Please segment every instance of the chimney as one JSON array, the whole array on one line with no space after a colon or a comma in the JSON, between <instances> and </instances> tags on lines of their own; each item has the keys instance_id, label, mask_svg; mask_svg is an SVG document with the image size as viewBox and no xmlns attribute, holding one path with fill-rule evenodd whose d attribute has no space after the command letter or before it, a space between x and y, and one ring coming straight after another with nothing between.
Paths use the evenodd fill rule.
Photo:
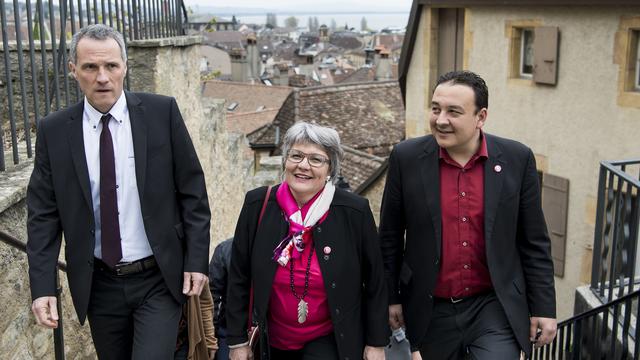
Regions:
<instances>
[{"instance_id":1,"label":"chimney","mask_svg":"<svg viewBox=\"0 0 640 360\"><path fill-rule=\"evenodd\" d=\"M230 52L231 63L232 81L239 82L246 82L248 78L247 75L248 71L246 55L244 49L240 48L233 48Z\"/></svg>"},{"instance_id":2,"label":"chimney","mask_svg":"<svg viewBox=\"0 0 640 360\"><path fill-rule=\"evenodd\" d=\"M375 50L372 48L365 48L365 65L372 67L374 64Z\"/></svg>"},{"instance_id":3,"label":"chimney","mask_svg":"<svg viewBox=\"0 0 640 360\"><path fill-rule=\"evenodd\" d=\"M379 81L392 79L393 76L391 66L391 62L389 58L389 51L385 49L380 52L380 57L375 73L375 80Z\"/></svg>"},{"instance_id":4,"label":"chimney","mask_svg":"<svg viewBox=\"0 0 640 360\"><path fill-rule=\"evenodd\" d=\"M247 41L247 50L248 72L248 78L256 80L260 80L261 71L261 67L259 51L257 47L257 42L256 35L253 33L248 36Z\"/></svg>"},{"instance_id":5,"label":"chimney","mask_svg":"<svg viewBox=\"0 0 640 360\"><path fill-rule=\"evenodd\" d=\"M299 73L300 75L304 75L310 78L313 76L314 68L314 55L308 54L304 55L299 55Z\"/></svg>"},{"instance_id":6,"label":"chimney","mask_svg":"<svg viewBox=\"0 0 640 360\"><path fill-rule=\"evenodd\" d=\"M382 45L379 45L375 46L374 51L374 53L375 51L373 65L376 66L377 66L380 59L380 52L386 48Z\"/></svg>"},{"instance_id":7,"label":"chimney","mask_svg":"<svg viewBox=\"0 0 640 360\"><path fill-rule=\"evenodd\" d=\"M285 86L289 86L289 66L285 63L280 63L275 65L275 76L276 80L275 83L276 85Z\"/></svg>"}]
</instances>

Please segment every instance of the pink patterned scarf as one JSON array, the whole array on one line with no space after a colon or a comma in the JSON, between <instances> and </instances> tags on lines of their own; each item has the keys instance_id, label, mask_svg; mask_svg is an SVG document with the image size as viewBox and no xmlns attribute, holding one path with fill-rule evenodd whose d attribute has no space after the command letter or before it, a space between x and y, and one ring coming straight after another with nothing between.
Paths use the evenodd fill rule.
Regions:
<instances>
[{"instance_id":1,"label":"pink patterned scarf","mask_svg":"<svg viewBox=\"0 0 640 360\"><path fill-rule=\"evenodd\" d=\"M329 208L335 192L335 186L328 180L323 189L301 208L298 208L297 204L291 192L287 183L283 182L279 187L276 193L276 198L279 205L286 217L289 224L288 234L274 250L273 259L278 262L281 266L286 266L291 258L296 259L300 257L306 245L312 241L312 228L317 224L321 223L327 217Z\"/></svg>"}]
</instances>

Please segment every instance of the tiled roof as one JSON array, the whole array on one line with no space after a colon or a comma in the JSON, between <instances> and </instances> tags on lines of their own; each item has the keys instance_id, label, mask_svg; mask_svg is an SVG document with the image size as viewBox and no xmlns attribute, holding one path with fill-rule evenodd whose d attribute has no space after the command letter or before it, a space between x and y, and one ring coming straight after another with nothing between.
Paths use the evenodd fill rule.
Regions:
<instances>
[{"instance_id":1,"label":"tiled roof","mask_svg":"<svg viewBox=\"0 0 640 360\"><path fill-rule=\"evenodd\" d=\"M236 113L228 113L226 123L227 131L239 133L248 134L272 122L275 118L280 108L275 108L273 109L269 109L258 111L234 114Z\"/></svg>"},{"instance_id":2,"label":"tiled roof","mask_svg":"<svg viewBox=\"0 0 640 360\"><path fill-rule=\"evenodd\" d=\"M294 89L282 106L273 123L249 135L249 140L252 146L271 146L279 144L280 138L288 128L297 121L308 121L335 128L340 134L342 143L346 146L380 156L386 156L390 153L391 147L404 139L405 129L404 109L400 95L400 90L397 81L387 81L304 88Z\"/></svg>"},{"instance_id":3,"label":"tiled roof","mask_svg":"<svg viewBox=\"0 0 640 360\"><path fill-rule=\"evenodd\" d=\"M219 47L226 50L230 50L234 48L242 48L243 41L245 41L245 37L244 34L238 31L215 31L211 32L204 32L202 35L204 36L203 43L206 44Z\"/></svg>"},{"instance_id":4,"label":"tiled roof","mask_svg":"<svg viewBox=\"0 0 640 360\"><path fill-rule=\"evenodd\" d=\"M232 113L245 113L268 109L279 109L292 91L290 87L279 86L253 85L249 83L244 83L212 80L204 83L202 92L205 97L220 99L225 99L227 106L235 102L238 106Z\"/></svg>"},{"instance_id":5,"label":"tiled roof","mask_svg":"<svg viewBox=\"0 0 640 360\"><path fill-rule=\"evenodd\" d=\"M371 177L379 173L380 168L385 164L385 158L372 155L359 151L347 146L343 146L344 156L342 163L342 169L341 173L344 178L349 184L351 189L356 192L371 179Z\"/></svg>"}]
</instances>

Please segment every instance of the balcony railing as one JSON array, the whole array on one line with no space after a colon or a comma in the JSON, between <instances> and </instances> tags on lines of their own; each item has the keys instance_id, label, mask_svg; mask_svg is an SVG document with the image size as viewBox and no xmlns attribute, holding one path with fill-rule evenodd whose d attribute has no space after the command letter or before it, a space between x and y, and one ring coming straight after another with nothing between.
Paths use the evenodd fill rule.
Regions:
<instances>
[{"instance_id":1,"label":"balcony railing","mask_svg":"<svg viewBox=\"0 0 640 360\"><path fill-rule=\"evenodd\" d=\"M551 344L533 350L532 359L543 360L587 360L604 359L608 360L639 359L639 344L636 340L640 334L640 328L636 326L639 313L638 303L640 296L640 289L600 306L558 324L558 331L556 337Z\"/></svg>"},{"instance_id":2,"label":"balcony railing","mask_svg":"<svg viewBox=\"0 0 640 360\"><path fill-rule=\"evenodd\" d=\"M0 50L3 54L3 59L0 63L0 171L6 171L5 151L11 150L13 164L19 164L21 156L33 157L31 130L36 127L39 120L48 114L78 101L83 96L68 72L68 45L73 34L86 25L100 23L109 25L122 33L126 43L132 40L151 39L183 35L183 24L186 20L186 13L182 0L35 0L14 0L10 3L0 0L0 22L2 34Z\"/></svg>"},{"instance_id":3,"label":"balcony railing","mask_svg":"<svg viewBox=\"0 0 640 360\"><path fill-rule=\"evenodd\" d=\"M637 290L640 281L639 250L638 246L640 219L640 159L621 161L601 162L599 179L592 267L591 288L595 295L604 303L609 303L613 300Z\"/></svg>"}]
</instances>

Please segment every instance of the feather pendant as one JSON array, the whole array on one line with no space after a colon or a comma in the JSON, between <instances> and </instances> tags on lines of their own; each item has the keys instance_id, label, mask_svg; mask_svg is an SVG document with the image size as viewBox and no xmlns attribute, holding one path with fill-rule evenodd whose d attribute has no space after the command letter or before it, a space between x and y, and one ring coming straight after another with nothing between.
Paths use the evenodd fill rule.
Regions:
<instances>
[{"instance_id":1,"label":"feather pendant","mask_svg":"<svg viewBox=\"0 0 640 360\"><path fill-rule=\"evenodd\" d=\"M301 325L302 324L306 321L308 312L308 304L302 299L301 299L298 304L298 321Z\"/></svg>"}]
</instances>

